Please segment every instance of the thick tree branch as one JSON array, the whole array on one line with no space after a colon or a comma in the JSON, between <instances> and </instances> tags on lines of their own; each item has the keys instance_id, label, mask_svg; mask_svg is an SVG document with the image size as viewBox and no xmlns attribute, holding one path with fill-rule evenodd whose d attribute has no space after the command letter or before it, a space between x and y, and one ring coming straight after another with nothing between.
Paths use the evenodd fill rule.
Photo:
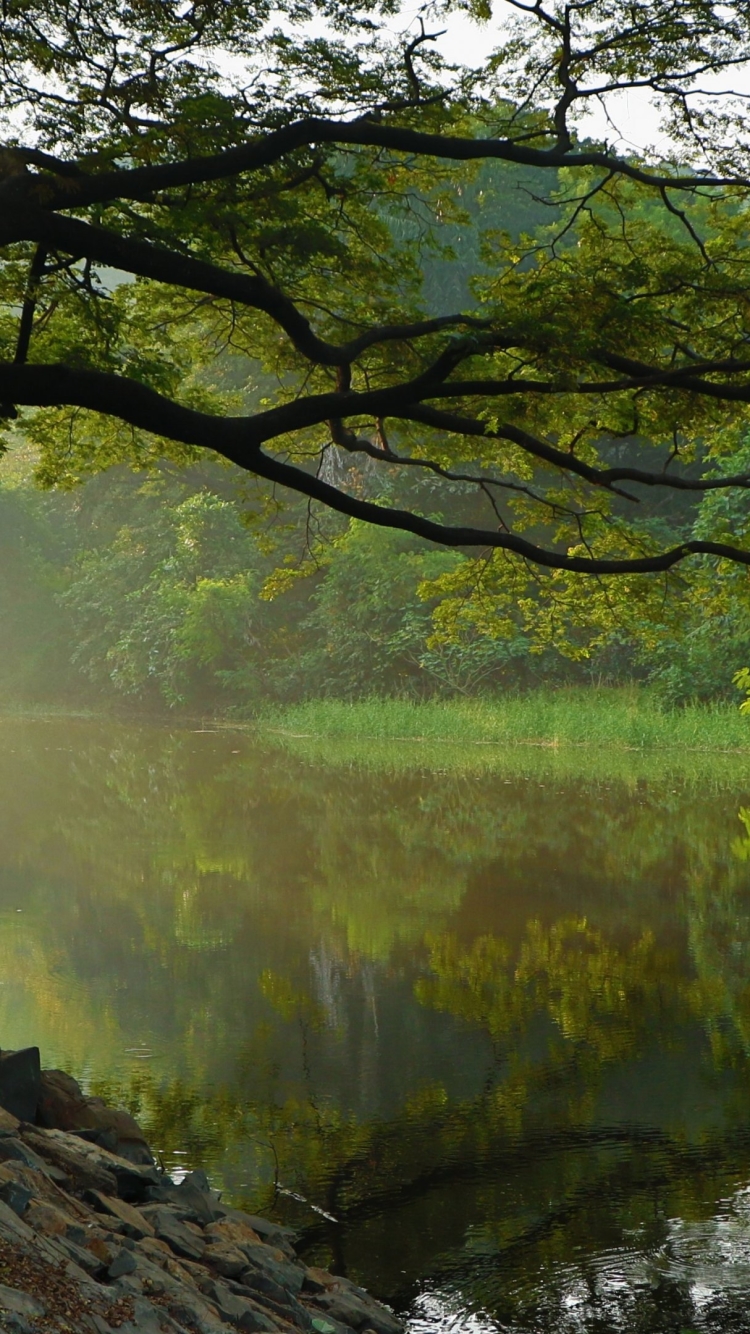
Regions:
<instances>
[{"instance_id":1,"label":"thick tree branch","mask_svg":"<svg viewBox=\"0 0 750 1334\"><path fill-rule=\"evenodd\" d=\"M244 469L307 496L344 515L379 526L403 530L443 546L500 549L510 551L544 568L591 574L631 574L665 572L692 554L704 554L750 566L750 550L723 543L688 541L666 551L635 558L590 558L541 547L516 534L476 528L441 524L417 514L363 500L343 492L298 467L269 456L260 449L261 440L268 439L268 413L258 418L219 418L177 404L144 385L110 373L76 370L60 365L22 365L0 364L0 400L31 406L71 405L107 414L140 429L191 445L212 450ZM387 396L384 390L354 398L374 400ZM322 399L337 399L344 395L317 396L318 408ZM265 418L265 429L257 431L260 418Z\"/></svg>"},{"instance_id":2,"label":"thick tree branch","mask_svg":"<svg viewBox=\"0 0 750 1334\"><path fill-rule=\"evenodd\" d=\"M411 322L373 327L342 344L335 344L317 336L310 323L291 299L261 275L252 275L206 262L194 256L132 237L119 235L104 228L47 211L37 206L6 208L4 221L6 233L0 240L34 240L40 245L65 251L71 255L180 288L200 292L256 309L268 315L283 329L299 352L316 364L335 367L353 362L368 349L382 343L420 338L446 329L463 327L487 331L492 322L470 315L457 314Z\"/></svg>"},{"instance_id":3,"label":"thick tree branch","mask_svg":"<svg viewBox=\"0 0 750 1334\"><path fill-rule=\"evenodd\" d=\"M706 173L674 175L646 170L634 163L604 151L579 151L559 146L538 149L509 139L473 138L428 133L382 123L377 115L346 121L308 117L247 143L212 155L163 164L98 173L88 172L86 163L65 162L65 173L25 179L23 189L35 190L48 208L75 208L121 200L148 200L160 191L225 179L274 165L290 153L303 148L327 144L380 148L399 153L455 161L499 160L532 167L598 167L656 188L685 189L742 185L748 187L750 179ZM20 154L32 161L33 150L19 149Z\"/></svg>"},{"instance_id":4,"label":"thick tree branch","mask_svg":"<svg viewBox=\"0 0 750 1334\"><path fill-rule=\"evenodd\" d=\"M570 452L561 450L507 422L494 429L481 420L421 405L408 408L399 414L401 420L415 421L445 432L488 439L504 439L517 445L527 453L553 466L578 476L595 486L613 490L619 494L617 483L632 482L652 488L661 487L668 489L701 492L721 489L750 488L750 474L735 474L723 477L703 478L691 478L661 471L651 471L631 467L597 468L578 458Z\"/></svg>"}]
</instances>

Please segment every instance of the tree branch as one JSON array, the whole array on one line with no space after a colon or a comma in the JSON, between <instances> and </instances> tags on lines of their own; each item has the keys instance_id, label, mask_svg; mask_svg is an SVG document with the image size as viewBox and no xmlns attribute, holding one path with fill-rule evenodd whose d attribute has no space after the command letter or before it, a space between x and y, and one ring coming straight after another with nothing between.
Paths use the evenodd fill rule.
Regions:
<instances>
[{"instance_id":1,"label":"tree branch","mask_svg":"<svg viewBox=\"0 0 750 1334\"><path fill-rule=\"evenodd\" d=\"M437 523L420 515L350 496L300 468L267 455L260 448L261 439L269 436L258 432L258 418L219 418L175 403L146 386L111 373L75 370L62 365L19 365L0 363L0 400L31 406L76 406L115 417L145 431L216 452L247 471L314 499L342 514L379 526L398 529L448 547L480 547L506 550L544 568L599 575L665 572L692 554L704 554L750 566L750 551L730 544L691 540L663 552L635 558L590 558L544 548L512 533ZM354 397L373 400L387 396L384 390ZM316 399L335 399L343 396L327 395Z\"/></svg>"}]
</instances>

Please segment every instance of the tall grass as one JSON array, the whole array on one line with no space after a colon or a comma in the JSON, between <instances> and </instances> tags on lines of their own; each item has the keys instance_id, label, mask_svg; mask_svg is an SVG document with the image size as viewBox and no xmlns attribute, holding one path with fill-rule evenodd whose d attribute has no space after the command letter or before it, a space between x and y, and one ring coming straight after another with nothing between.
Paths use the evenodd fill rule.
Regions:
<instances>
[{"instance_id":1,"label":"tall grass","mask_svg":"<svg viewBox=\"0 0 750 1334\"><path fill-rule=\"evenodd\" d=\"M691 705L680 708L666 707L654 696L638 688L542 690L523 696L500 696L492 699L438 700L418 703L403 699L370 698L351 703L321 699L292 706L265 716L260 722L263 729L293 737L324 738L349 742L404 742L501 747L530 745L551 748L587 747L637 751L730 751L750 754L750 721L731 704Z\"/></svg>"}]
</instances>

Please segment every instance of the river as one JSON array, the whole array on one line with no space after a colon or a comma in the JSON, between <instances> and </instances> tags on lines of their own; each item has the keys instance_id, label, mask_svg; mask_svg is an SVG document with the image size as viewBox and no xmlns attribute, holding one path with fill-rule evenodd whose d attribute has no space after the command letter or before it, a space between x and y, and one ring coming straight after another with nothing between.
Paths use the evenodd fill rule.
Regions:
<instances>
[{"instance_id":1,"label":"river","mask_svg":"<svg viewBox=\"0 0 750 1334\"><path fill-rule=\"evenodd\" d=\"M400 747L398 765L363 745L360 757L248 732L64 720L0 720L0 1042L5 1049L37 1043L44 1061L136 1111L166 1167L177 1173L202 1165L226 1197L298 1227L308 1257L351 1275L403 1313L413 1334L615 1334L677 1334L746 1331L750 1273L750 840L749 764L730 757L660 760L579 753L565 759L528 749L474 763Z\"/></svg>"}]
</instances>

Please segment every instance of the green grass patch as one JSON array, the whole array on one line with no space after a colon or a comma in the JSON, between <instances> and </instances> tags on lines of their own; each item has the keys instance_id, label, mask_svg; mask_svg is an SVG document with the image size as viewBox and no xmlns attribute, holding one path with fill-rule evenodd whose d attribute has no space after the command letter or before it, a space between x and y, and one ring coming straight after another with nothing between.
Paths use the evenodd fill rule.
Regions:
<instances>
[{"instance_id":1,"label":"green grass patch","mask_svg":"<svg viewBox=\"0 0 750 1334\"><path fill-rule=\"evenodd\" d=\"M352 703L330 700L311 701L268 714L260 721L261 729L292 741L334 741L358 748L374 743L401 744L407 742L420 746L501 748L534 746L554 751L584 748L639 752L729 752L750 757L750 718L740 715L738 707L730 704L694 705L681 708L666 707L650 693L633 688L542 691L523 696L507 696L490 699L440 700L419 703L401 699L366 699Z\"/></svg>"}]
</instances>

